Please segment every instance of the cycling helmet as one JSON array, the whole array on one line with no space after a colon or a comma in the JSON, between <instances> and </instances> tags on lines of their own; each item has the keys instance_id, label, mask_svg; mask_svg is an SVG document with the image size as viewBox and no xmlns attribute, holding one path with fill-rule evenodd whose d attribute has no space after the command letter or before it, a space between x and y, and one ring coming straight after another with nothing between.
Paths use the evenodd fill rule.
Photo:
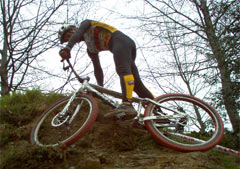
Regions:
<instances>
[{"instance_id":1,"label":"cycling helmet","mask_svg":"<svg viewBox=\"0 0 240 169\"><path fill-rule=\"evenodd\" d=\"M61 44L65 42L63 39L65 33L72 30L74 28L76 28L76 26L72 25L64 25L59 29L58 33L58 37L60 41Z\"/></svg>"}]
</instances>

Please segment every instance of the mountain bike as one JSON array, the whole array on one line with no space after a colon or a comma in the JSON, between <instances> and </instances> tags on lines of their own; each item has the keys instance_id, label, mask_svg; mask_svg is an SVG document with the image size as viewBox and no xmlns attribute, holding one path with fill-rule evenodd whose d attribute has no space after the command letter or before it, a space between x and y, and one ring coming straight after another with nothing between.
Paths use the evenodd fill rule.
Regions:
<instances>
[{"instance_id":1,"label":"mountain bike","mask_svg":"<svg viewBox=\"0 0 240 169\"><path fill-rule=\"evenodd\" d=\"M223 123L217 111L209 104L195 97L189 95L176 93L177 94L166 94L159 96L154 99L134 97L133 100L133 104L138 113L133 119L130 119L139 125L144 126L155 140L162 145L175 150L184 152L199 151L206 151L218 144L223 136ZM89 83L90 78L81 78L74 69L69 60L67 60L68 65L67 68L70 68L82 86L69 97L61 99L44 112L36 122L32 129L30 138L31 144L46 147L60 147L65 148L71 145L84 136L97 118L99 110L96 97L100 99L115 109L119 105L115 98L122 99L122 94L94 84ZM194 138L190 136L196 136L204 140L203 142L193 142ZM114 120L123 120L120 118L124 117L124 112L116 116Z\"/></svg>"}]
</instances>

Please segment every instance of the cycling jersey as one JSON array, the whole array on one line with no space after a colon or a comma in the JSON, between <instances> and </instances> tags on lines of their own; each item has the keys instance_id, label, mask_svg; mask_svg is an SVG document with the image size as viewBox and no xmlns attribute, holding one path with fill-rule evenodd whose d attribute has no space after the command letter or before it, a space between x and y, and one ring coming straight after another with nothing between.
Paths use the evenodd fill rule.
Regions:
<instances>
[{"instance_id":1,"label":"cycling jersey","mask_svg":"<svg viewBox=\"0 0 240 169\"><path fill-rule=\"evenodd\" d=\"M77 30L76 32L70 40L68 44L68 46L72 47L76 42L84 40L86 44L89 51L89 52L93 53L97 53L101 51L108 50L109 50L108 44L110 39L111 39L113 33L117 31L117 29L111 26L101 22L89 20L86 20L82 22L80 26Z\"/></svg>"}]
</instances>

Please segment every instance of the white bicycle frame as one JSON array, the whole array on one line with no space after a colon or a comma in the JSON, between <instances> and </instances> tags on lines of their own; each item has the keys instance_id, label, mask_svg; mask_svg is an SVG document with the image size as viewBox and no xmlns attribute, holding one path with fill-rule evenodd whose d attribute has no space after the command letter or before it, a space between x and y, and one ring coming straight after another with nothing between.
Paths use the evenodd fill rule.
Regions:
<instances>
[{"instance_id":1,"label":"white bicycle frame","mask_svg":"<svg viewBox=\"0 0 240 169\"><path fill-rule=\"evenodd\" d=\"M68 63L73 72L81 84L81 87L73 93L68 102L63 109L63 110L56 115L55 116L51 122L52 126L57 127L68 121L69 125L71 123L77 114L80 109L81 105L82 104L78 104L78 105L74 112L69 121L68 120L70 116L67 114L69 107L73 101L77 96L78 93L85 93L89 92L94 93L100 97L102 99L107 102L115 108L119 106L119 104L108 97L104 94L95 89L96 87L101 89L111 91L108 93L115 92L97 85L93 85L89 83L90 78L81 78L76 72L69 61L68 59L67 61ZM141 124L143 125L144 121L147 120L162 120L167 119L171 122L171 119L178 119L184 117L186 118L186 115L183 113L161 106L161 104L151 99L147 98L138 98L134 97L133 100L136 103L138 103L137 114L134 120L136 120ZM151 103L160 107L160 108L168 110L173 112L173 115L167 115L159 114L159 116L154 116L142 117L141 115L142 103L145 102ZM173 125L171 124L156 124L157 127L175 127L170 125ZM176 121L175 125L180 124L181 126L181 123ZM63 117L65 117L63 121L59 120Z\"/></svg>"},{"instance_id":2,"label":"white bicycle frame","mask_svg":"<svg viewBox=\"0 0 240 169\"><path fill-rule=\"evenodd\" d=\"M147 120L164 120L166 119L171 121L171 119L178 119L183 117L188 119L189 120L191 117L185 114L180 111L176 112L176 111L163 106L159 103L151 99L147 98L134 98L134 103L138 103L137 116L133 119L136 120L141 124L144 125L144 121ZM52 126L56 127L61 125L67 121L70 116L68 115L67 114L69 107L73 101L77 96L78 93L83 93L92 92L94 93L110 104L114 107L118 107L120 105L119 104L100 92L92 86L96 86L88 83L89 79L89 78L82 79L82 78L78 76L78 75L73 68L69 60L67 60L68 63L73 72L81 84L82 84L80 88L76 91L73 94L70 98L68 102L65 106L62 111L57 114L53 119L52 122ZM159 116L154 116L142 117L140 112L141 112L143 102L149 102L160 107L161 109L165 109L173 112L173 115L167 115L159 114ZM175 133L169 133L176 137L181 138L182 140L199 143L205 142L205 141L184 135ZM217 145L215 148L216 150L235 155L240 156L240 152L224 147ZM70 124L73 120L79 111L81 107L81 103L80 103L75 110L71 118L68 122ZM65 117L63 116L67 116L64 121L59 123L55 124L54 120L57 120L57 117ZM158 127L174 127L176 126L171 126L171 124L154 124ZM176 121L172 121L177 123L174 124L176 125L185 125L180 122ZM106 89L100 86L97 86L99 88Z\"/></svg>"}]
</instances>

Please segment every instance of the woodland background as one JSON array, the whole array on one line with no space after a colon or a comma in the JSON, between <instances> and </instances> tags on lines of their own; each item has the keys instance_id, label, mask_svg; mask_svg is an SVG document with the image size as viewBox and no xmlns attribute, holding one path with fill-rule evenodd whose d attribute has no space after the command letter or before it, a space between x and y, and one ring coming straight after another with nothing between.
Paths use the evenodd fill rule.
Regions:
<instances>
[{"instance_id":1,"label":"woodland background","mask_svg":"<svg viewBox=\"0 0 240 169\"><path fill-rule=\"evenodd\" d=\"M57 32L61 25L69 23L79 25L83 19L97 20L112 25L128 35L135 40L138 50L138 54L136 62L143 80L155 96L165 93L181 92L198 97L212 104L219 112L224 121L225 128L233 132L233 136L238 140L240 136L240 106L239 102L240 84L240 76L239 72L240 62L240 2L236 0L133 0L118 0L114 1L102 0L15 0L0 0L0 24L1 28L0 53L1 97L10 95L14 92L19 92L37 88L44 92L69 93L79 85L71 72L63 72L58 53L61 47L57 37ZM86 54L86 46L81 43L74 47L71 60L75 68L80 75L93 77L93 69L89 59ZM104 69L105 81L104 86L113 88L119 84L117 75L109 52L103 52L99 55Z\"/></svg>"}]
</instances>

